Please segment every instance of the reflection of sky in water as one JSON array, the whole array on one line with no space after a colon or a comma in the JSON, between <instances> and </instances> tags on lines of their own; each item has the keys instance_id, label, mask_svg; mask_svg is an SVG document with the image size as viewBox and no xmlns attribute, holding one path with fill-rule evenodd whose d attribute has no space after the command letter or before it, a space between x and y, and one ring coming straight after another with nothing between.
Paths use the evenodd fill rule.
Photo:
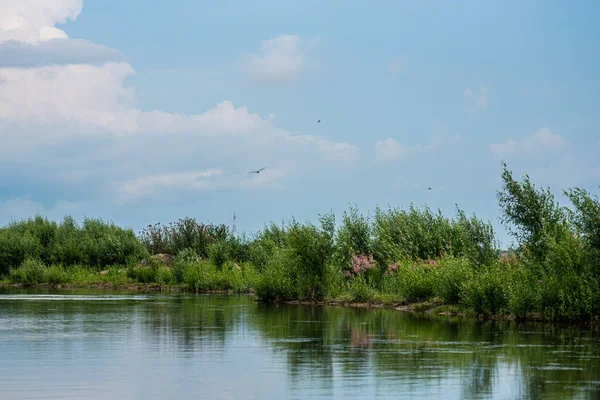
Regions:
<instances>
[{"instance_id":1,"label":"reflection of sky in water","mask_svg":"<svg viewBox=\"0 0 600 400\"><path fill-rule=\"evenodd\" d=\"M21 294L0 295L0 398L170 399L191 398L229 399L342 398L364 399L409 398L446 399L477 398L520 398L534 394L546 398L572 398L600 390L600 375L596 357L600 356L600 341L597 333L552 327L539 330L507 324L478 323L468 320L429 319L389 310L355 310L338 307L268 306L257 304L247 296L110 295L41 296Z\"/></svg>"}]
</instances>

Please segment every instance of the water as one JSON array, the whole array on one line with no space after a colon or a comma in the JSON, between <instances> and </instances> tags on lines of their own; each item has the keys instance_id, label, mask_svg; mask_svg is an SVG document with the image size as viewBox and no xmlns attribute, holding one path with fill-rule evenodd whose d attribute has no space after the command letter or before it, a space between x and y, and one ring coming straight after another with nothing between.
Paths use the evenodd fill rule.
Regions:
<instances>
[{"instance_id":1,"label":"water","mask_svg":"<svg viewBox=\"0 0 600 400\"><path fill-rule=\"evenodd\" d=\"M464 318L427 317L390 310L258 304L251 296L182 295L107 293L88 291L63 292L3 290L0 294L0 399L171 399L194 398L219 399L365 399L417 398L436 399L494 398L503 399L528 398L600 398L600 335L596 329L552 325L479 322Z\"/></svg>"}]
</instances>

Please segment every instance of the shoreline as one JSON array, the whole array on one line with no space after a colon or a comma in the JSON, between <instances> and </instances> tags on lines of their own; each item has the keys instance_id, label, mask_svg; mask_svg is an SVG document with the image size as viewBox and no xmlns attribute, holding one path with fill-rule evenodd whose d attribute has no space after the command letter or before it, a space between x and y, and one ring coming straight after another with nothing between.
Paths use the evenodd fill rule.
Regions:
<instances>
[{"instance_id":1,"label":"shoreline","mask_svg":"<svg viewBox=\"0 0 600 400\"><path fill-rule=\"evenodd\" d=\"M580 321L558 320L546 320L539 314L533 314L520 318L513 315L479 315L465 310L456 305L448 305L441 302L432 300L421 302L410 303L405 301L380 301L358 302L334 299L326 300L288 300L271 302L271 304L281 304L311 306L326 306L371 309L386 309L416 314L475 319L481 322L492 321L517 322L524 323L531 322L546 323L576 326L584 325L595 326L600 326L600 321L596 320ZM0 289L8 288L21 289L45 289L58 291L63 290L92 289L105 291L154 292L202 294L232 294L255 295L254 290L237 293L231 290L210 290L196 291L190 290L180 285L161 285L154 283L135 283L114 285L106 282L59 284L44 284L29 285L5 282L0 282Z\"/></svg>"}]
</instances>

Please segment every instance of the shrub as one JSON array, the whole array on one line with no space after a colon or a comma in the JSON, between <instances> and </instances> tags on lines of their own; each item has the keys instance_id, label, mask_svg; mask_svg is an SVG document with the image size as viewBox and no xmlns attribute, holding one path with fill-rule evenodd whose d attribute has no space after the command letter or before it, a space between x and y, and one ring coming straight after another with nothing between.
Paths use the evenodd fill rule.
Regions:
<instances>
[{"instance_id":1,"label":"shrub","mask_svg":"<svg viewBox=\"0 0 600 400\"><path fill-rule=\"evenodd\" d=\"M503 162L503 190L496 193L503 213L502 223L508 227L510 233L521 243L526 246L528 255L535 261L543 262L547 253L550 239L560 236L566 225L566 216L563 208L559 206L549 188L536 188L526 174L522 183L515 181L511 173Z\"/></svg>"},{"instance_id":2,"label":"shrub","mask_svg":"<svg viewBox=\"0 0 600 400\"><path fill-rule=\"evenodd\" d=\"M60 284L69 283L70 278L68 273L62 265L53 265L47 269L45 276L45 280L47 283L56 285Z\"/></svg>"},{"instance_id":3,"label":"shrub","mask_svg":"<svg viewBox=\"0 0 600 400\"><path fill-rule=\"evenodd\" d=\"M279 251L274 254L268 262L263 272L257 280L255 290L257 296L262 300L268 302L295 299L298 295L297 290L292 273L292 268L285 264L290 260L283 253L283 251Z\"/></svg>"},{"instance_id":4,"label":"shrub","mask_svg":"<svg viewBox=\"0 0 600 400\"><path fill-rule=\"evenodd\" d=\"M376 293L375 289L367 282L365 275L359 275L351 278L348 285L348 291L351 295L352 301L363 302L367 302L371 301L375 297Z\"/></svg>"},{"instance_id":5,"label":"shrub","mask_svg":"<svg viewBox=\"0 0 600 400\"><path fill-rule=\"evenodd\" d=\"M458 304L460 300L460 296L462 285L473 270L473 265L465 258L458 258L449 257L440 260L438 268L429 272L433 274L432 278L434 295L440 298L447 304Z\"/></svg>"},{"instance_id":6,"label":"shrub","mask_svg":"<svg viewBox=\"0 0 600 400\"><path fill-rule=\"evenodd\" d=\"M386 212L377 207L375 217L374 230L374 257L382 265L387 265L400 260L410 260L414 261L430 259L438 259L446 256L467 257L477 264L482 265L490 262L498 257L497 243L494 237L494 232L490 223L485 223L475 217L467 218L463 210L457 209L459 219L453 220L444 217L439 210L435 214L426 206L422 211L411 206L406 210L389 208Z\"/></svg>"},{"instance_id":7,"label":"shrub","mask_svg":"<svg viewBox=\"0 0 600 400\"><path fill-rule=\"evenodd\" d=\"M396 271L385 276L382 284L385 292L399 295L405 300L410 302L427 300L432 297L434 293L433 276L434 274L433 269L434 267L424 263L416 264L409 262L394 264L397 265Z\"/></svg>"},{"instance_id":8,"label":"shrub","mask_svg":"<svg viewBox=\"0 0 600 400\"><path fill-rule=\"evenodd\" d=\"M174 260L172 268L173 278L174 282L179 283L183 283L185 274L188 269L192 266L200 262L200 258L193 249L189 248L184 249L178 253Z\"/></svg>"},{"instance_id":9,"label":"shrub","mask_svg":"<svg viewBox=\"0 0 600 400\"><path fill-rule=\"evenodd\" d=\"M175 222L172 222L165 226L158 223L154 225L149 225L140 232L140 239L150 253L155 254L159 253L176 254L180 251L187 248L192 248L199 255L204 258L208 257L208 246L215 241L225 241L229 236L229 231L226 225L218 225L199 223L193 218L186 217Z\"/></svg>"},{"instance_id":10,"label":"shrub","mask_svg":"<svg viewBox=\"0 0 600 400\"><path fill-rule=\"evenodd\" d=\"M493 315L505 312L508 302L508 297L506 288L506 284L510 276L504 269L495 265L479 272L470 274L469 278L464 282L461 293L461 302L467 307L479 314Z\"/></svg>"},{"instance_id":11,"label":"shrub","mask_svg":"<svg viewBox=\"0 0 600 400\"><path fill-rule=\"evenodd\" d=\"M19 267L10 271L10 280L14 282L28 285L32 285L44 282L47 268L46 268L45 264L38 259L27 257Z\"/></svg>"},{"instance_id":12,"label":"shrub","mask_svg":"<svg viewBox=\"0 0 600 400\"><path fill-rule=\"evenodd\" d=\"M350 207L348 211L345 211L342 217L342 223L337 233L336 244L335 261L340 265L347 265L351 263L353 255L358 254L372 254L372 230L369 217L361 215L356 207ZM333 236L333 225L331 227Z\"/></svg>"},{"instance_id":13,"label":"shrub","mask_svg":"<svg viewBox=\"0 0 600 400\"><path fill-rule=\"evenodd\" d=\"M225 262L230 259L228 242L224 241L217 241L212 243L208 247L208 256L210 260L213 264L219 268L221 268Z\"/></svg>"}]
</instances>

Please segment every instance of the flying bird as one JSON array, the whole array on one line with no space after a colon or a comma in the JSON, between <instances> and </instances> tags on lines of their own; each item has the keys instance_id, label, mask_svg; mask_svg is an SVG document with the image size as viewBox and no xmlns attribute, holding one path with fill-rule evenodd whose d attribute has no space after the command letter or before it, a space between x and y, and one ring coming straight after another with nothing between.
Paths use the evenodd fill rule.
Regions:
<instances>
[{"instance_id":1,"label":"flying bird","mask_svg":"<svg viewBox=\"0 0 600 400\"><path fill-rule=\"evenodd\" d=\"M431 191L433 189L430 187L427 189Z\"/></svg>"},{"instance_id":2,"label":"flying bird","mask_svg":"<svg viewBox=\"0 0 600 400\"><path fill-rule=\"evenodd\" d=\"M321 122L320 118L317 122L318 123L320 123Z\"/></svg>"},{"instance_id":3,"label":"flying bird","mask_svg":"<svg viewBox=\"0 0 600 400\"><path fill-rule=\"evenodd\" d=\"M265 167L262 168L258 170L248 172L248 174L254 173L258 174L263 170L267 168Z\"/></svg>"}]
</instances>

